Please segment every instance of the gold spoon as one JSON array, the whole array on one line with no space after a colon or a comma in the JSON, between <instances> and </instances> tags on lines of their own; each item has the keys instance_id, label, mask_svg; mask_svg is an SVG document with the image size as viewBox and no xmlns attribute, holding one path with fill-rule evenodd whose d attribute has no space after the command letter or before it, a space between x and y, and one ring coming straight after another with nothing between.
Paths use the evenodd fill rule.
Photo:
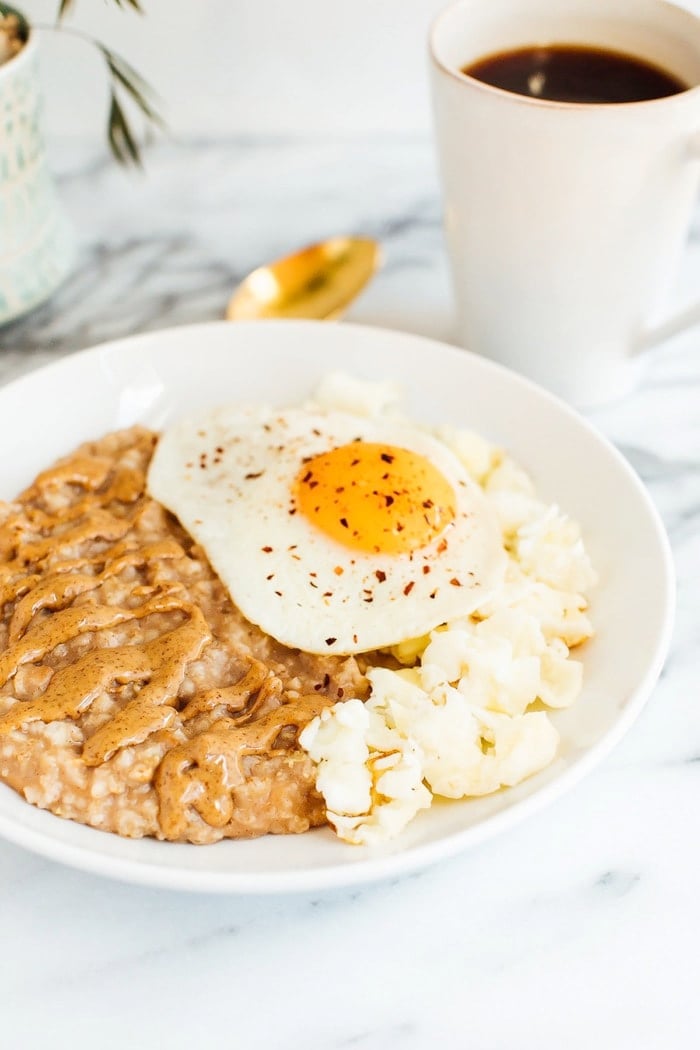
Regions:
<instances>
[{"instance_id":1,"label":"gold spoon","mask_svg":"<svg viewBox=\"0 0 700 1050\"><path fill-rule=\"evenodd\" d=\"M226 310L227 320L242 320L284 318L334 319L341 316L381 265L381 255L378 243L368 238L338 236L310 246L255 270L236 288Z\"/></svg>"}]
</instances>

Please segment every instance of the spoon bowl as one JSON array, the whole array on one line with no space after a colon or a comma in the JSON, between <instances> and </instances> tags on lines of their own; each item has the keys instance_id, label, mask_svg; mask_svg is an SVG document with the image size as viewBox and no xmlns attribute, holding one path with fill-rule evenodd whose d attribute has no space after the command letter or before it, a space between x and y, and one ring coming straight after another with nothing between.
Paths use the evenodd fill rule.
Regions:
<instances>
[{"instance_id":1,"label":"spoon bowl","mask_svg":"<svg viewBox=\"0 0 700 1050\"><path fill-rule=\"evenodd\" d=\"M228 304L226 315L227 320L246 320L284 318L335 319L341 316L366 285L381 264L381 253L377 242L368 238L338 236L315 244L256 269L238 286Z\"/></svg>"}]
</instances>

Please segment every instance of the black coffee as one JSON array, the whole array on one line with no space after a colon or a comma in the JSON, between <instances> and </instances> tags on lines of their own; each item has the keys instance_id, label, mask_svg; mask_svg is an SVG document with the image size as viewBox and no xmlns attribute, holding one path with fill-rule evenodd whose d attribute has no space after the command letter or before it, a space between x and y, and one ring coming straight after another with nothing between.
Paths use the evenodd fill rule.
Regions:
<instances>
[{"instance_id":1,"label":"black coffee","mask_svg":"<svg viewBox=\"0 0 700 1050\"><path fill-rule=\"evenodd\" d=\"M464 67L462 72L492 86L537 99L566 102L596 104L625 103L651 100L678 94L690 87L673 74L641 58L617 51L579 45L555 44L541 47L528 47L492 54Z\"/></svg>"}]
</instances>

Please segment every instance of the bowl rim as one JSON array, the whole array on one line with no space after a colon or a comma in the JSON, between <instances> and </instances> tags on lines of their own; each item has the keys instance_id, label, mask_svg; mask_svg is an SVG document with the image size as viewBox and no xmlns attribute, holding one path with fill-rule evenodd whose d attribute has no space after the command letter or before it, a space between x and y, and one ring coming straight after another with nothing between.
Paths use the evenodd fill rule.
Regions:
<instances>
[{"instance_id":1,"label":"bowl rim","mask_svg":"<svg viewBox=\"0 0 700 1050\"><path fill-rule=\"evenodd\" d=\"M590 422L555 395L500 364L438 340L385 328L343 322L342 329L383 336L403 343L409 341L435 352L469 359L470 365L530 391L564 415L572 425L583 428L624 474L649 517L660 558L663 582L663 624L651 653L647 654L646 670L610 728L566 768L528 796L470 826L441 837L385 856L369 856L356 863L357 854L348 862L288 871L242 872L167 866L134 858L114 857L107 851L95 851L82 844L67 843L18 822L0 810L0 835L9 841L51 859L85 871L136 884L199 892L239 894L272 894L328 890L373 882L424 868L433 863L451 857L490 838L541 809L575 785L617 745L639 715L664 664L673 632L675 608L675 577L671 547L659 513L645 485L620 451ZM140 343L158 344L177 334L198 336L197 346L206 346L205 335L215 329L232 329L231 322L215 321L142 333L89 347L15 378L0 389L0 398L18 396L39 377L50 378L67 367L79 367L81 361L120 354ZM332 331L330 322L294 320L235 322L235 331L261 327L285 329L321 328ZM89 828L93 834L110 834Z\"/></svg>"}]
</instances>

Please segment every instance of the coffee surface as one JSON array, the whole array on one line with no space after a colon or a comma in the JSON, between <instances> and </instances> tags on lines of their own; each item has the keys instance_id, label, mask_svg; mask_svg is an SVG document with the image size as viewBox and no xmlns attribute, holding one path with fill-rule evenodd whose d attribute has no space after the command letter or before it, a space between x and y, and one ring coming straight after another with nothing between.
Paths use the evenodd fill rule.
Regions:
<instances>
[{"instance_id":1,"label":"coffee surface","mask_svg":"<svg viewBox=\"0 0 700 1050\"><path fill-rule=\"evenodd\" d=\"M586 46L566 44L554 44L545 46L528 47L491 54L462 68L462 72L487 84L504 90L542 100L594 104L627 103L663 98L685 91L689 86L673 74L641 58L621 52Z\"/></svg>"}]
</instances>

